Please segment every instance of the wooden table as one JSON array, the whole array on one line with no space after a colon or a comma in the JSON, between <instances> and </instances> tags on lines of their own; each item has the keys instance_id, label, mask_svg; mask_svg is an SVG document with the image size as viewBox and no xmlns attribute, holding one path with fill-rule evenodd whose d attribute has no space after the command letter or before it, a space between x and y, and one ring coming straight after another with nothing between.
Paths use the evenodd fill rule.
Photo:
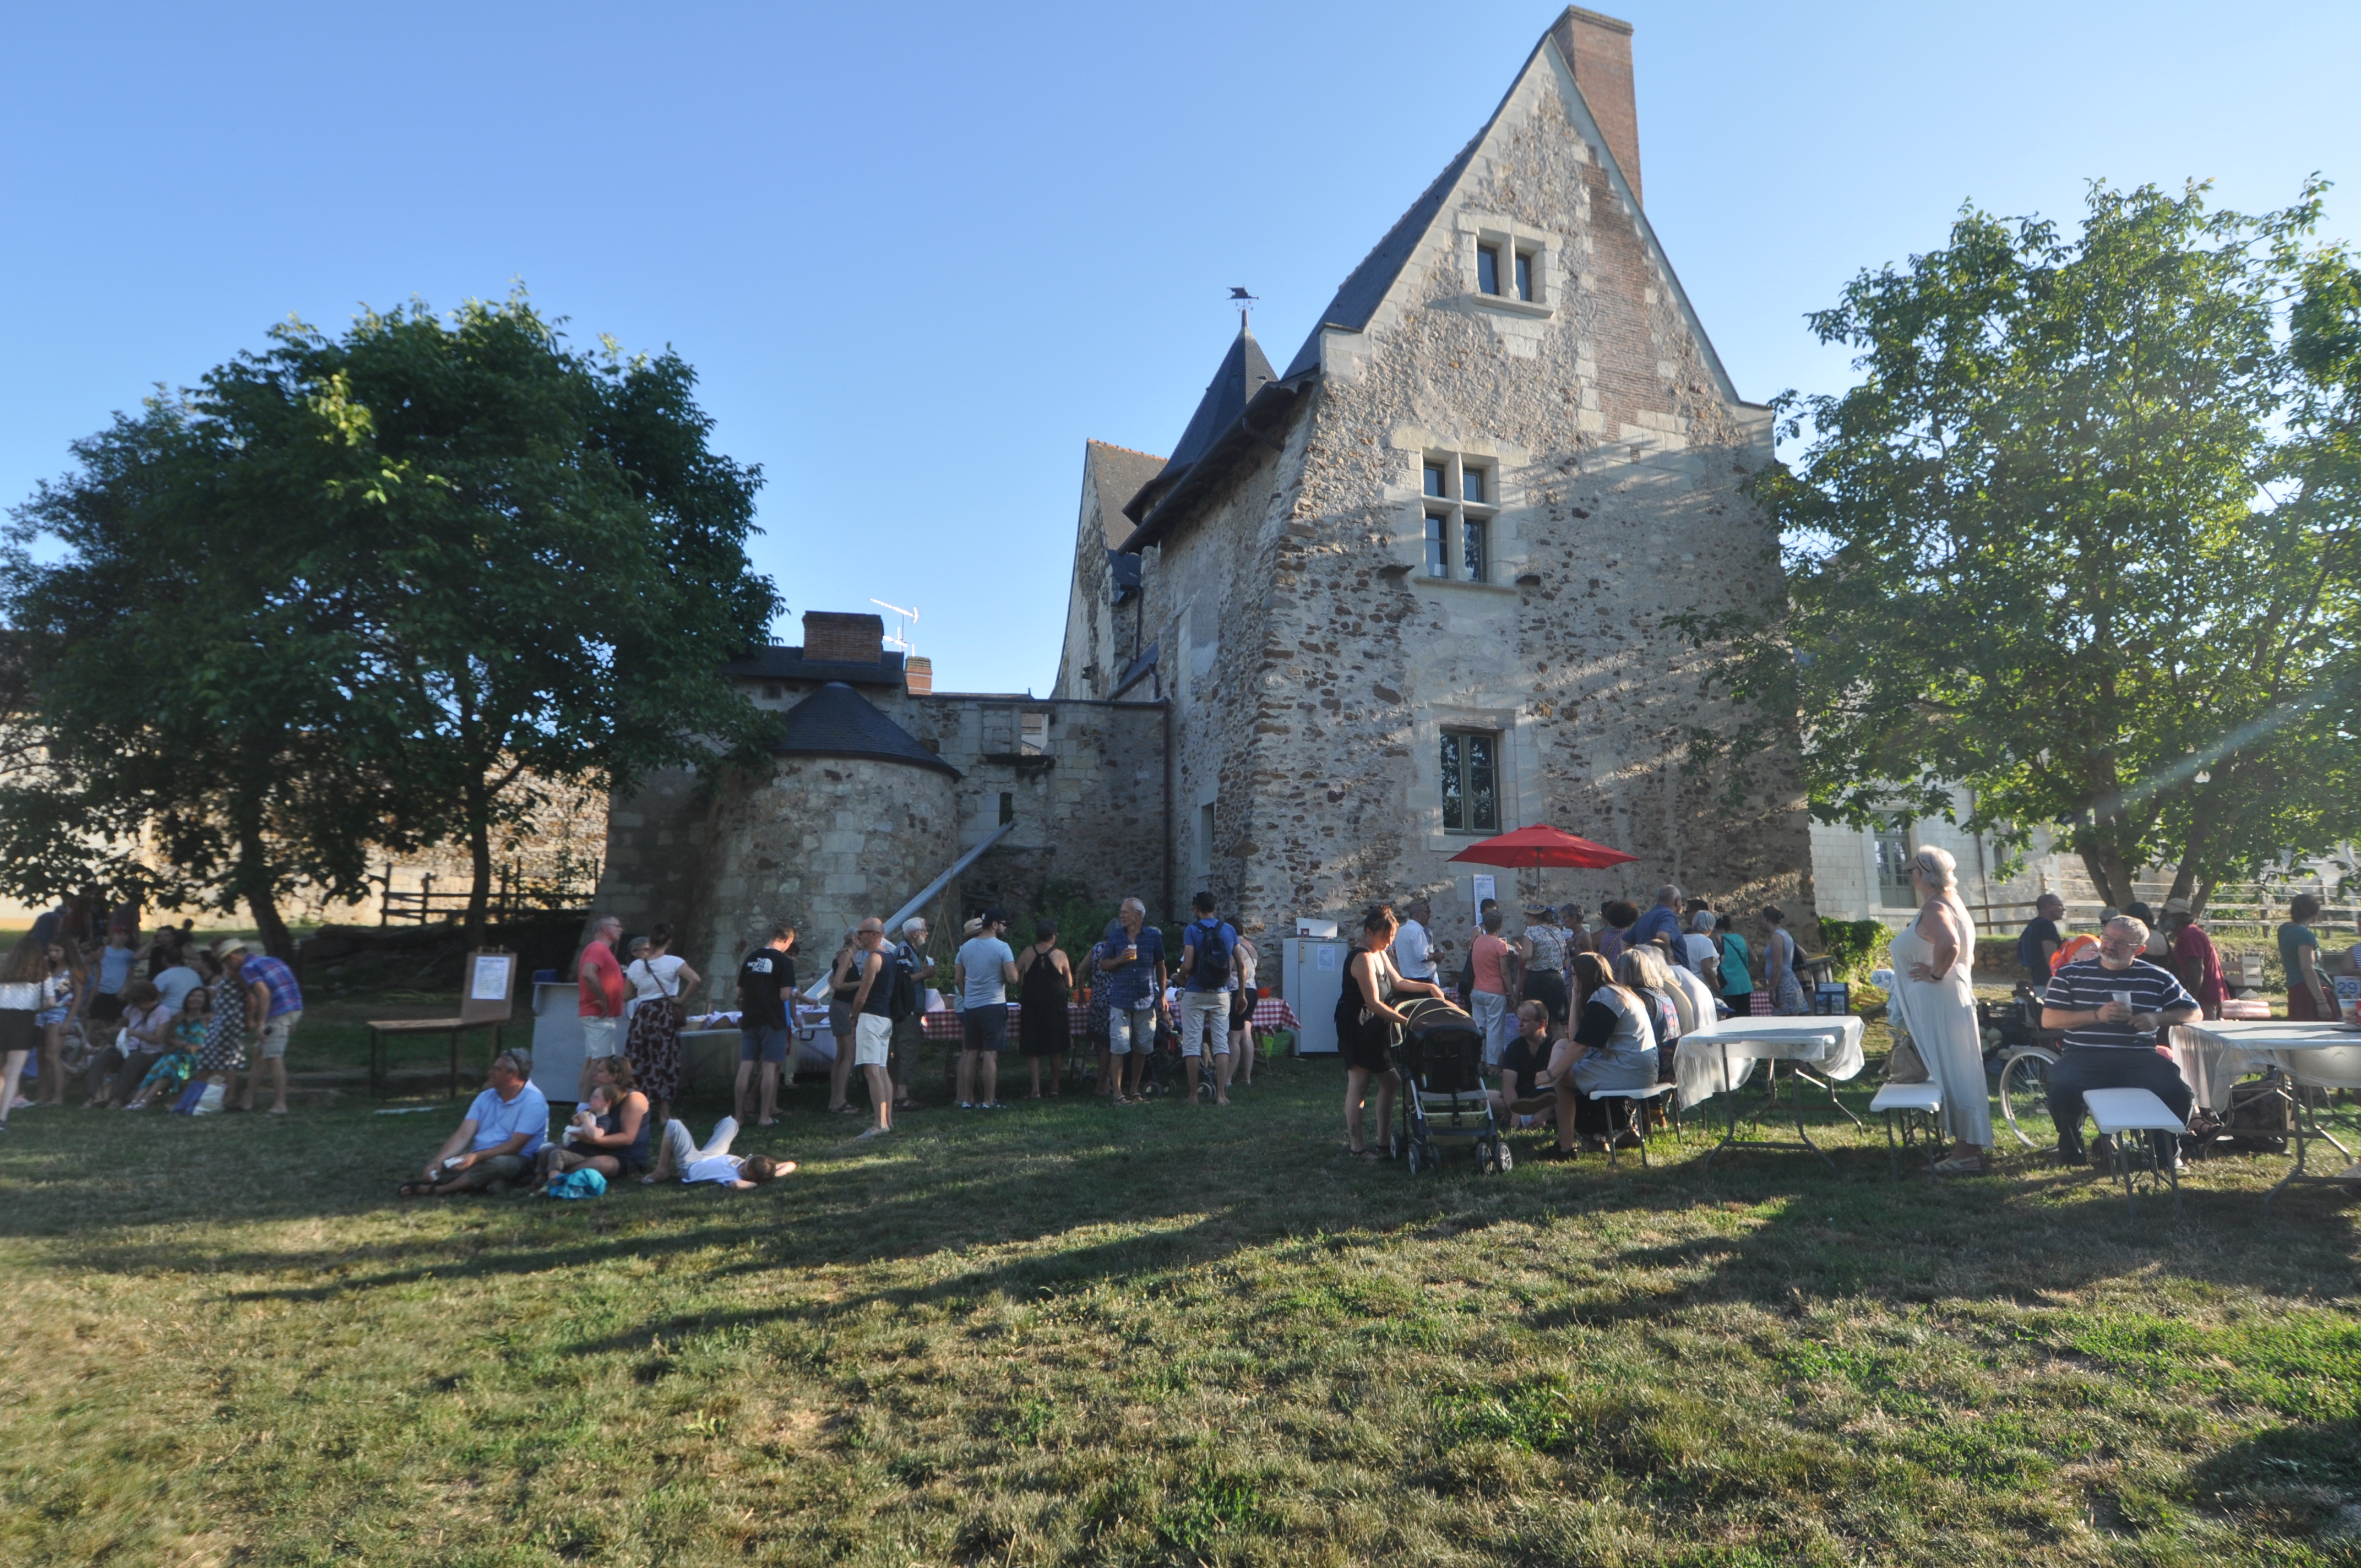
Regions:
<instances>
[{"instance_id":1,"label":"wooden table","mask_svg":"<svg viewBox=\"0 0 2361 1568\"><path fill-rule=\"evenodd\" d=\"M382 1098L386 1068L380 1063L384 1056L384 1037L390 1036L445 1034L448 1036L450 1058L447 1098L456 1098L459 1079L459 1036L470 1030L490 1027L494 1033L492 1056L496 1058L500 1050L504 1025L500 1021L482 1021L454 1018L370 1020L366 1024L370 1032L369 1084L371 1094Z\"/></svg>"}]
</instances>

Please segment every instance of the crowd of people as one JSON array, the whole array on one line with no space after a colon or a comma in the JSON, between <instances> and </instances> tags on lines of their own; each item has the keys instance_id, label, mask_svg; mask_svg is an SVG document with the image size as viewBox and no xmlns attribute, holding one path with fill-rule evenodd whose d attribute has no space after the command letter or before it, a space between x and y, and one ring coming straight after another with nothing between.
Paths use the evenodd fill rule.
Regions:
<instances>
[{"instance_id":1,"label":"crowd of people","mask_svg":"<svg viewBox=\"0 0 2361 1568\"><path fill-rule=\"evenodd\" d=\"M202 944L187 922L143 934L136 903L106 904L93 887L39 916L0 962L0 1131L16 1111L65 1106L76 1079L85 1108L137 1111L161 1106L193 1116L255 1109L258 1090L269 1090L265 1113L284 1115L288 1111L286 1052L304 1011L302 989L291 966L234 936Z\"/></svg>"}]
</instances>

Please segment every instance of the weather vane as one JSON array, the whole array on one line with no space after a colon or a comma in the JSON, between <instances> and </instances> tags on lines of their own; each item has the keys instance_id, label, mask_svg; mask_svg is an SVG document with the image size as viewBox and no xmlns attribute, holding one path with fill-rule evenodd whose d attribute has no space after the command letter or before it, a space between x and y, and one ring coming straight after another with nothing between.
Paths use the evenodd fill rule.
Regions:
<instances>
[{"instance_id":1,"label":"weather vane","mask_svg":"<svg viewBox=\"0 0 2361 1568\"><path fill-rule=\"evenodd\" d=\"M1249 309L1253 303L1258 302L1258 297L1252 295L1245 287L1232 286L1229 296L1230 302L1237 306L1240 312L1242 332L1247 328Z\"/></svg>"}]
</instances>

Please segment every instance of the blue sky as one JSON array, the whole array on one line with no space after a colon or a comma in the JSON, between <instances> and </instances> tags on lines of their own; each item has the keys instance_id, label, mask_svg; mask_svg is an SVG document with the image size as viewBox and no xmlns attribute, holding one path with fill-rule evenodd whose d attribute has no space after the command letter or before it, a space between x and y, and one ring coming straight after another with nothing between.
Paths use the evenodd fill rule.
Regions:
<instances>
[{"instance_id":1,"label":"blue sky","mask_svg":"<svg viewBox=\"0 0 2361 1568\"><path fill-rule=\"evenodd\" d=\"M1084 438L1168 451L1234 331L1229 285L1258 293L1257 334L1283 364L1337 282L1483 120L1555 11L1544 4L927 6L477 5L14 5L0 14L1 502L65 468L67 445L159 381L182 385L291 314L338 329L358 306L503 295L519 279L580 338L676 348L697 367L720 448L765 468L757 564L778 580L791 610L914 604L943 688L1047 691L1055 674ZM1960 203L2073 219L2086 181L2215 180L2220 201L2249 210L2287 203L2314 170L2336 181L2326 233L2361 238L2360 5L2317 4L1782 7L1631 3L1638 102L1649 215L1744 396L1841 385L1843 358L1811 343L1801 321L1857 270L1938 245Z\"/></svg>"}]
</instances>

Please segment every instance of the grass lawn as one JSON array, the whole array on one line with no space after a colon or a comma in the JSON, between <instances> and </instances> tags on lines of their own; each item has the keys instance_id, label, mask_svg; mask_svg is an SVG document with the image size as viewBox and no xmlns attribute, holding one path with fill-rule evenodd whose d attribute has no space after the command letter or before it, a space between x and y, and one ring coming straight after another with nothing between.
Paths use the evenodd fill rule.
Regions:
<instances>
[{"instance_id":1,"label":"grass lawn","mask_svg":"<svg viewBox=\"0 0 2361 1568\"><path fill-rule=\"evenodd\" d=\"M374 1115L368 1104L194 1122L69 1110L18 1113L0 1146L0 1295L11 1331L0 1399L0 1563L2361 1563L2361 1318L2356 1318L2356 1207L2327 1189L2294 1193L2263 1223L2259 1196L2285 1160L2234 1157L2192 1171L2185 1223L2026 1159L1993 1179L1889 1182L1882 1143L1829 1127L1840 1173L1803 1154L1734 1154L1704 1180L1698 1133L1653 1170L1533 1162L1487 1179L1457 1150L1440 1179L1342 1157L1333 1064L1281 1062L1232 1110L1062 1102L979 1114L929 1109L882 1146L841 1141L859 1123L807 1109L740 1147L801 1157L802 1171L754 1195L637 1188L578 1205L506 1198L404 1204L390 1190L442 1136L447 1114Z\"/></svg>"}]
</instances>

